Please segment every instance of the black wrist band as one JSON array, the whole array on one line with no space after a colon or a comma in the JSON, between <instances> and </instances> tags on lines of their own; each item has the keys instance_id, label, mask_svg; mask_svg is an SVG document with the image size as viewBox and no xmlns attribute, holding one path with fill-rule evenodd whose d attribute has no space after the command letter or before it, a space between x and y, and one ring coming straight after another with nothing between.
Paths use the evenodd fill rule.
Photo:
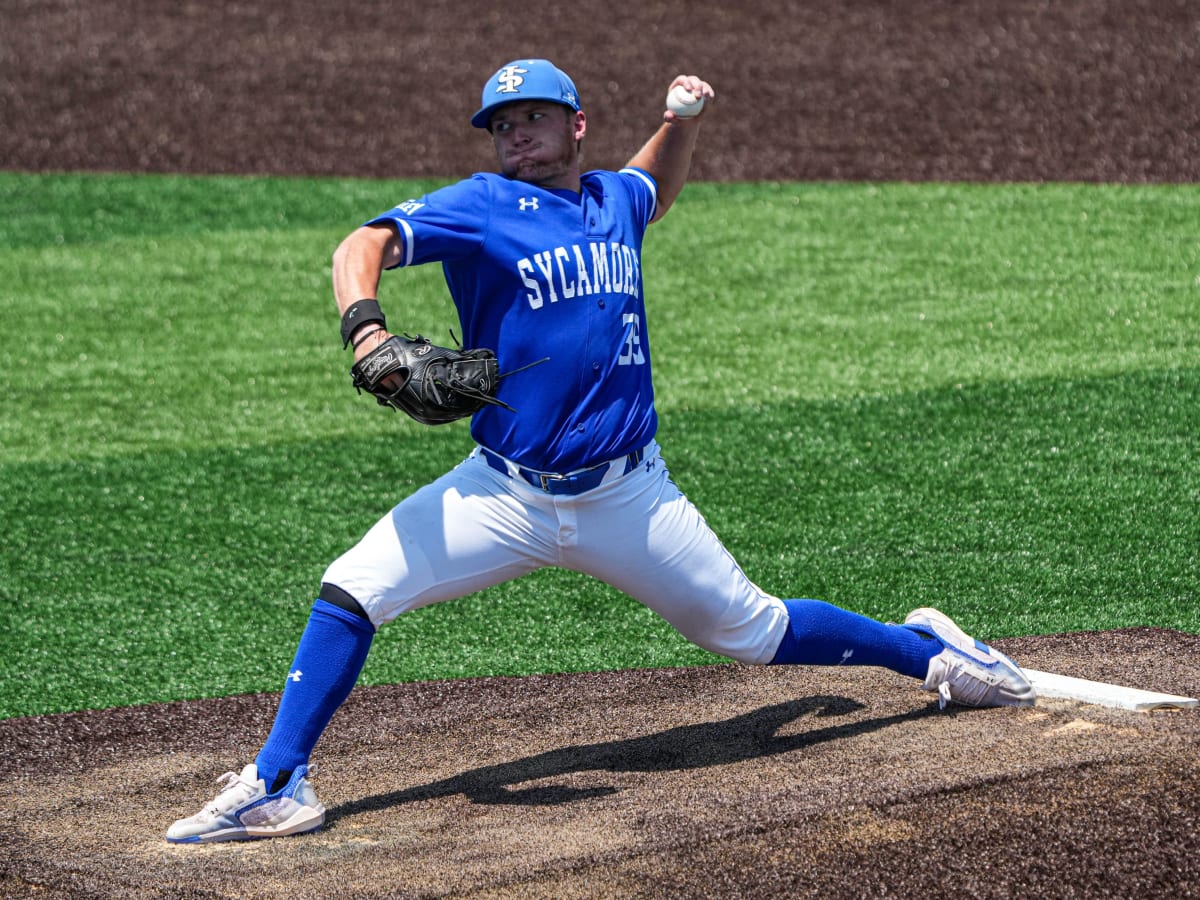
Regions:
<instances>
[{"instance_id":1,"label":"black wrist band","mask_svg":"<svg viewBox=\"0 0 1200 900\"><path fill-rule=\"evenodd\" d=\"M362 299L352 304L343 314L341 324L341 333L344 349L348 346L355 331L364 324L375 322L386 328L386 320L376 299Z\"/></svg>"}]
</instances>

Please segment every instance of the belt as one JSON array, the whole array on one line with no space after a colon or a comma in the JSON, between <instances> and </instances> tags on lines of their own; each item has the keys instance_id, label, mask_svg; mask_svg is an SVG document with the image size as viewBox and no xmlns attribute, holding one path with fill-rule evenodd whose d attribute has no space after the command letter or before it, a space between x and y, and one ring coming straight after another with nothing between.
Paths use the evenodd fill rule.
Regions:
<instances>
[{"instance_id":1,"label":"belt","mask_svg":"<svg viewBox=\"0 0 1200 900\"><path fill-rule=\"evenodd\" d=\"M511 477L518 477L537 489L552 495L576 495L592 489L607 481L613 480L629 473L641 463L645 457L647 448L643 448L621 457L590 467L563 474L544 472L525 468L482 446L478 449L490 467Z\"/></svg>"}]
</instances>

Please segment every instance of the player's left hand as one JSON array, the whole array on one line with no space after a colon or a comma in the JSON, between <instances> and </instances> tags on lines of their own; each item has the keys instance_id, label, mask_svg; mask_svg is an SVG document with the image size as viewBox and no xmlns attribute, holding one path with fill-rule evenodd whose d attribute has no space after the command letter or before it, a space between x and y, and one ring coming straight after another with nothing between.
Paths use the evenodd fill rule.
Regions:
<instances>
[{"instance_id":1,"label":"player's left hand","mask_svg":"<svg viewBox=\"0 0 1200 900\"><path fill-rule=\"evenodd\" d=\"M445 424L468 416L489 404L512 408L495 397L500 378L498 362L493 351L485 349L460 350L438 346L420 335L413 337L388 335L367 352L356 351L357 360L351 370L354 387L373 395L380 405L403 411L420 423L428 425Z\"/></svg>"}]
</instances>

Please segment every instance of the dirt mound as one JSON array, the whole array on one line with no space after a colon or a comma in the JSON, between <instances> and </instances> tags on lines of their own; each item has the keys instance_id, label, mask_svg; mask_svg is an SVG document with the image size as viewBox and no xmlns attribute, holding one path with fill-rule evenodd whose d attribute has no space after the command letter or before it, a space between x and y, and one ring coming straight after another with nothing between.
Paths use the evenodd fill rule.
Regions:
<instances>
[{"instance_id":1,"label":"dirt mound","mask_svg":"<svg viewBox=\"0 0 1200 900\"><path fill-rule=\"evenodd\" d=\"M175 817L193 812L215 792L214 777L252 757L269 727L276 694L0 722L0 789L6 798L0 821L0 890L12 896L316 898L327 897L659 897L1200 896L1200 711L1135 713L1047 700L1030 709L946 711L906 678L876 669L732 666L424 683L360 689L339 712L317 749L315 786L331 813L318 834L258 843L188 847L168 845L161 834ZM1200 636L1146 629L997 641L1030 667L1200 696Z\"/></svg>"}]
</instances>

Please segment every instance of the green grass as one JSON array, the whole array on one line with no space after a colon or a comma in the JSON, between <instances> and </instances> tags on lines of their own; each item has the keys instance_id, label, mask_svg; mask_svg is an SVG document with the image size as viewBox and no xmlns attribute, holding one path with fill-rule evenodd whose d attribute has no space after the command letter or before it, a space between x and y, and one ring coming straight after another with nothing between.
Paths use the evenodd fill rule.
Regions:
<instances>
[{"instance_id":1,"label":"green grass","mask_svg":"<svg viewBox=\"0 0 1200 900\"><path fill-rule=\"evenodd\" d=\"M1064 185L695 185L647 239L646 269L664 448L673 473L756 581L780 595L820 597L883 619L932 602L984 637L1148 625L1200 632L1200 375L1200 188ZM452 465L471 446L465 423L430 430L383 411L350 389L328 282L328 259L339 238L368 216L427 188L429 184L336 180L0 175L0 498L0 717L279 688L323 569L392 503ZM547 571L472 597L408 615L380 631L362 682L714 662L647 612L607 587L571 573ZM399 328L439 335L454 323L438 270L385 274L380 300Z\"/></svg>"}]
</instances>

